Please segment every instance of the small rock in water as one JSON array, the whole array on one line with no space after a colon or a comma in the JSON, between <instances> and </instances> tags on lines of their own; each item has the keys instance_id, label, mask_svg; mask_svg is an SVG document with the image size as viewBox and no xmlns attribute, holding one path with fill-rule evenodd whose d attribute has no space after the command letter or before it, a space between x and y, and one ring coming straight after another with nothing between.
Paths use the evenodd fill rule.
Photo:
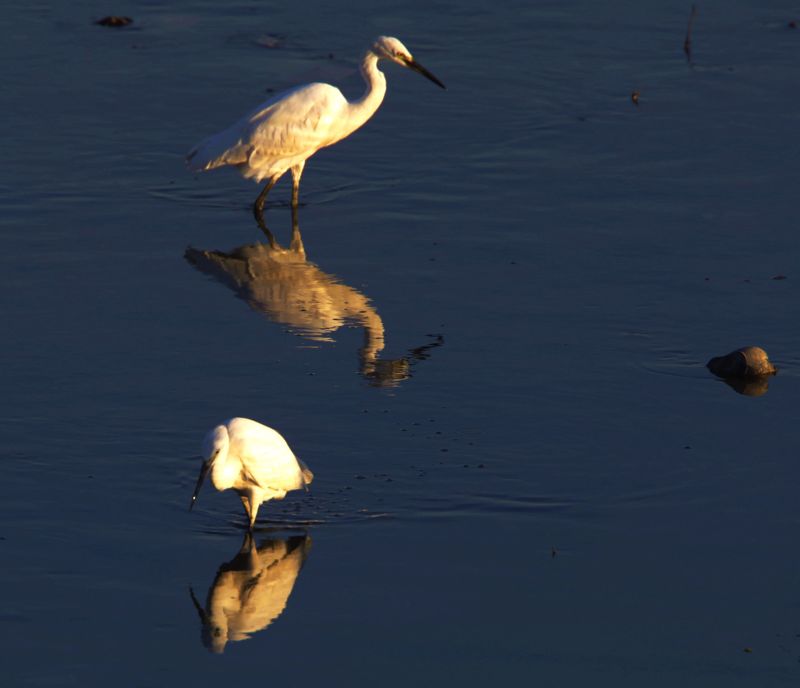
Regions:
<instances>
[{"instance_id":1,"label":"small rock in water","mask_svg":"<svg viewBox=\"0 0 800 688\"><path fill-rule=\"evenodd\" d=\"M751 346L739 349L724 356L716 357L708 361L707 366L711 372L720 377L756 378L777 374L777 369L769 360L766 352L761 347Z\"/></svg>"},{"instance_id":2,"label":"small rock in water","mask_svg":"<svg viewBox=\"0 0 800 688\"><path fill-rule=\"evenodd\" d=\"M96 21L95 24L103 26L114 27L122 27L127 26L133 23L133 19L126 16L107 16Z\"/></svg>"}]
</instances>

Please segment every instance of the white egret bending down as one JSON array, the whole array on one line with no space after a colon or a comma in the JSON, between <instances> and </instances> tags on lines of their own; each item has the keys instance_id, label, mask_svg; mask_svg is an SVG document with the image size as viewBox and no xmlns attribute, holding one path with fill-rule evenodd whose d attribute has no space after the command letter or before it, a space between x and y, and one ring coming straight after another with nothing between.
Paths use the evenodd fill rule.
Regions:
<instances>
[{"instance_id":1,"label":"white egret bending down","mask_svg":"<svg viewBox=\"0 0 800 688\"><path fill-rule=\"evenodd\" d=\"M283 499L288 491L303 488L312 482L313 474L303 462L295 456L282 436L274 430L253 420L242 418L233 418L209 431L203 442L203 462L190 505L192 509L206 476L210 471L212 485L220 491L232 488L239 494L252 530L261 504L272 499Z\"/></svg>"},{"instance_id":2,"label":"white egret bending down","mask_svg":"<svg viewBox=\"0 0 800 688\"><path fill-rule=\"evenodd\" d=\"M377 38L361 60L361 72L368 88L360 99L350 102L343 95L340 90L328 84L314 83L297 87L272 97L229 128L206 139L195 147L187 156L187 163L191 169L201 171L228 165L236 166L243 176L259 182L266 179L267 183L255 201L254 210L257 218L261 215L268 192L286 171L291 170L293 180L292 206L297 207L300 180L306 160L320 149L331 145L348 136L364 124L378 110L386 91L386 78L376 65L380 59L387 59L418 72L444 89L445 85L417 62L397 38L381 36Z\"/></svg>"}]
</instances>

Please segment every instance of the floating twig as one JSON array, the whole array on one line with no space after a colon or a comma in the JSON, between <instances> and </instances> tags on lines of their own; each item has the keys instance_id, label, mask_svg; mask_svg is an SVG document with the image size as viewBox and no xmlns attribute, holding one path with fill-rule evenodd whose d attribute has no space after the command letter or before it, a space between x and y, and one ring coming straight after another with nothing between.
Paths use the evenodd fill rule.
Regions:
<instances>
[{"instance_id":1,"label":"floating twig","mask_svg":"<svg viewBox=\"0 0 800 688\"><path fill-rule=\"evenodd\" d=\"M690 16L688 21L687 30L683 46L688 62L691 63L692 40L691 35L694 21L697 14L697 9L695 4L692 4Z\"/></svg>"},{"instance_id":2,"label":"floating twig","mask_svg":"<svg viewBox=\"0 0 800 688\"><path fill-rule=\"evenodd\" d=\"M126 16L107 16L95 21L95 24L110 27L124 27L133 23L133 19Z\"/></svg>"}]
</instances>

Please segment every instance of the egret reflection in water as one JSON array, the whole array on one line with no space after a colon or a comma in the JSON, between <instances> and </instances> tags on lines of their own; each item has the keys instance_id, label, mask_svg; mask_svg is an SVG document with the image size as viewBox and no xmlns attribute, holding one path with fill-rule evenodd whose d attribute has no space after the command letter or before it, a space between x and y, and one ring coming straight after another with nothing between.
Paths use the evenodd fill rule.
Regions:
<instances>
[{"instance_id":1,"label":"egret reflection in water","mask_svg":"<svg viewBox=\"0 0 800 688\"><path fill-rule=\"evenodd\" d=\"M405 356L394 359L381 359L380 355L385 347L385 329L382 319L367 297L355 288L346 285L308 260L299 227L296 209L292 209L292 236L289 248L282 247L261 219L259 224L268 242L245 245L228 252L187 248L185 258L201 271L213 276L230 287L255 311L313 341L330 342L334 332L345 325L364 328L364 342L358 353L360 373L375 386L394 386L410 377L412 363L428 358L430 350L443 344L442 335L428 335L429 340L421 346L410 349Z\"/></svg>"},{"instance_id":2,"label":"egret reflection in water","mask_svg":"<svg viewBox=\"0 0 800 688\"><path fill-rule=\"evenodd\" d=\"M221 565L208 592L205 608L201 604L190 587L190 597L201 619L202 628L201 635L203 644L210 651L217 654L223 653L228 642L247 640L253 634L266 628L283 613L311 546L311 536L272 537L263 541L257 548L249 532L245 537L239 553L230 561Z\"/></svg>"}]
</instances>

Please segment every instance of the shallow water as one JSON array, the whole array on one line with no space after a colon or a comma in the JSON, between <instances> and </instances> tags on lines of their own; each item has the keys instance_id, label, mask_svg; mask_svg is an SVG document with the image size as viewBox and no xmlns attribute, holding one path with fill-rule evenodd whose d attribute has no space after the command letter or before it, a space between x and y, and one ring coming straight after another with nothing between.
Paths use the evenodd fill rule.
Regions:
<instances>
[{"instance_id":1,"label":"shallow water","mask_svg":"<svg viewBox=\"0 0 800 688\"><path fill-rule=\"evenodd\" d=\"M141 2L114 9L92 3L5 8L5 164L0 168L5 390L0 407L5 475L0 485L3 607L0 658L4 685L211 685L249 681L306 685L457 685L533 681L546 685L795 686L800 674L800 615L795 401L798 394L797 192L800 30L787 28L797 4L699 2L690 64L681 50L690 3L576 2L434 5L414 1L386 9L363 3L347 11L317 2L283 10L257 3ZM311 159L304 174L298 223L305 254L291 278L261 287L200 266L186 248L220 257L267 241L248 210L258 188L226 171L194 176L183 168L184 152L276 90L305 80L330 80L358 94L357 57L372 36L397 34L449 90L389 66L387 101L362 132ZM187 512L202 434L213 424L237 414L277 427L316 473L313 492L263 507L256 551L303 552L302 569L293 558L247 632L217 654L208 653L195 600L206 612L221 571L239 555L244 534L238 499L206 488L194 512ZM743 396L705 371L707 359L748 343L764 346L781 370L761 397ZM289 183L283 180L271 193L267 221L278 245L290 250ZM295 307L302 272L330 307L303 319ZM112 10L135 17L132 28L111 30L90 23ZM251 591L262 569L239 558L234 578Z\"/></svg>"}]
</instances>

